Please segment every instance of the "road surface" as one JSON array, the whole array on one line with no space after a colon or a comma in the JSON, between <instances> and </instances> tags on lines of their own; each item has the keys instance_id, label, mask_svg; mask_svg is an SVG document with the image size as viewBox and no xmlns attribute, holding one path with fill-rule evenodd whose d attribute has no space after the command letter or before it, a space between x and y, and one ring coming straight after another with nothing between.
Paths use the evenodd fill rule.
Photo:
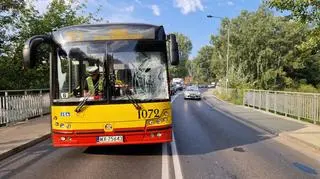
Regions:
<instances>
[{"instance_id":1,"label":"road surface","mask_svg":"<svg viewBox=\"0 0 320 179\"><path fill-rule=\"evenodd\" d=\"M298 178L319 178L320 162L318 158L311 158L273 139L275 137L265 132L255 130L220 112L213 109L204 101L184 100L182 95L178 95L173 102L174 126L175 143L160 145L126 146L114 147L65 148L56 149L51 146L49 139L2 161L0 165L0 178L47 178L113 178L177 178L181 177L193 179L208 178L273 178L289 179Z\"/></svg>"}]
</instances>

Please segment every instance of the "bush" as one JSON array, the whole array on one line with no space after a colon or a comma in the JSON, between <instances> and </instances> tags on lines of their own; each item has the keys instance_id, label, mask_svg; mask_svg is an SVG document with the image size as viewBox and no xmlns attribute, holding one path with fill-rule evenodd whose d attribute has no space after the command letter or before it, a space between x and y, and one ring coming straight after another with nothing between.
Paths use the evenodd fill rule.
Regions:
<instances>
[{"instance_id":1,"label":"bush","mask_svg":"<svg viewBox=\"0 0 320 179\"><path fill-rule=\"evenodd\" d=\"M216 91L214 93L216 96L222 100L224 100L232 103L235 104L241 105L243 102L243 96L244 90L242 89L232 89L234 90L230 90L227 94L224 90L220 91L222 92L220 93Z\"/></svg>"},{"instance_id":2,"label":"bush","mask_svg":"<svg viewBox=\"0 0 320 179\"><path fill-rule=\"evenodd\" d=\"M315 93L319 92L319 90L312 85L308 84L301 84L297 90L299 92Z\"/></svg>"}]
</instances>

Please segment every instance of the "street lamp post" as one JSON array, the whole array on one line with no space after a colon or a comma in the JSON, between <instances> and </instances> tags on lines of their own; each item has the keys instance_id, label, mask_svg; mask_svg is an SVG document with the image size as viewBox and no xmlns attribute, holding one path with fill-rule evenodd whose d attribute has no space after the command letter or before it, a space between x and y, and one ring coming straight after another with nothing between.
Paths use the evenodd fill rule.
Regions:
<instances>
[{"instance_id":1,"label":"street lamp post","mask_svg":"<svg viewBox=\"0 0 320 179\"><path fill-rule=\"evenodd\" d=\"M229 61L229 54L230 38L230 22L228 22L227 31L227 49L226 62L227 60L226 65L226 91L228 91L228 73L229 69L228 71ZM217 18L222 20L224 18L222 17L210 15L207 15L207 18Z\"/></svg>"}]
</instances>

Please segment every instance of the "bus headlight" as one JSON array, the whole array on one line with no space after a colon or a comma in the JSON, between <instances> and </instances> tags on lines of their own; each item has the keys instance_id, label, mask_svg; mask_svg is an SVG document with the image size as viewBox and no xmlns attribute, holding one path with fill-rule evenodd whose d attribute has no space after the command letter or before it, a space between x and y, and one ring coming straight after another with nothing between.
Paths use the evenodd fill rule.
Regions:
<instances>
[{"instance_id":1,"label":"bus headlight","mask_svg":"<svg viewBox=\"0 0 320 179\"><path fill-rule=\"evenodd\" d=\"M166 123L168 120L168 118L167 117L163 118L151 119L146 121L146 125L150 125L148 126L152 125Z\"/></svg>"},{"instance_id":2,"label":"bus headlight","mask_svg":"<svg viewBox=\"0 0 320 179\"><path fill-rule=\"evenodd\" d=\"M112 124L106 124L105 126L105 130L112 130Z\"/></svg>"},{"instance_id":3,"label":"bus headlight","mask_svg":"<svg viewBox=\"0 0 320 179\"><path fill-rule=\"evenodd\" d=\"M153 120L147 120L147 124L149 125L153 125L154 121L153 123Z\"/></svg>"},{"instance_id":4,"label":"bus headlight","mask_svg":"<svg viewBox=\"0 0 320 179\"><path fill-rule=\"evenodd\" d=\"M66 124L66 128L69 129L71 128L71 124Z\"/></svg>"},{"instance_id":5,"label":"bus headlight","mask_svg":"<svg viewBox=\"0 0 320 179\"><path fill-rule=\"evenodd\" d=\"M168 111L164 111L162 116L164 117L168 117L169 114Z\"/></svg>"}]
</instances>

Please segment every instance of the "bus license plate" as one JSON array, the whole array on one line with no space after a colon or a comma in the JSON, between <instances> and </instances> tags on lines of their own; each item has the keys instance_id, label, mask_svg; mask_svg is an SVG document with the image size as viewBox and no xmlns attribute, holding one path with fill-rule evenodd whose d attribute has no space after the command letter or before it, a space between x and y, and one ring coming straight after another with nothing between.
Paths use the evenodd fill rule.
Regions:
<instances>
[{"instance_id":1,"label":"bus license plate","mask_svg":"<svg viewBox=\"0 0 320 179\"><path fill-rule=\"evenodd\" d=\"M97 137L97 142L100 143L110 143L119 142L123 142L123 136L101 136Z\"/></svg>"}]
</instances>

